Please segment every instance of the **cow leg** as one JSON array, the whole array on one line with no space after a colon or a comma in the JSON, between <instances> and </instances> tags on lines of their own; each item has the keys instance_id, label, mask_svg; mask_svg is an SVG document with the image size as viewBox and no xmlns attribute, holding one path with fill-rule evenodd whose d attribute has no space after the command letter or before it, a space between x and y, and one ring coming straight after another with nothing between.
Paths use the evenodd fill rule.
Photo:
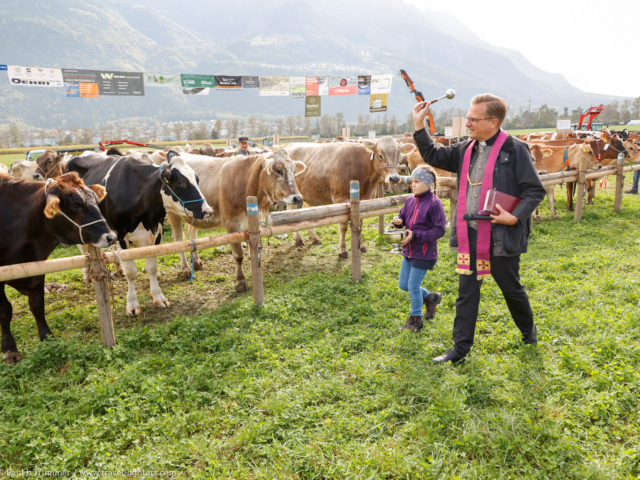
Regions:
<instances>
[{"instance_id":1,"label":"cow leg","mask_svg":"<svg viewBox=\"0 0 640 480\"><path fill-rule=\"evenodd\" d=\"M179 216L169 212L167 212L167 217L172 229L172 237L174 242L179 242L184 240L184 232L182 226L182 220ZM187 261L185 254L180 252L181 268L183 278L187 280L191 278L191 269Z\"/></svg>"},{"instance_id":2,"label":"cow leg","mask_svg":"<svg viewBox=\"0 0 640 480\"><path fill-rule=\"evenodd\" d=\"M88 284L92 283L91 282L89 278L88 271L88 267L84 267L82 270L83 278L83 283ZM77 245L82 255L87 255L88 253L88 245L82 244L84 245Z\"/></svg>"},{"instance_id":3,"label":"cow leg","mask_svg":"<svg viewBox=\"0 0 640 480\"><path fill-rule=\"evenodd\" d=\"M240 243L235 243L231 245L233 256L236 262L237 267L236 278L236 285L235 287L237 291L242 293L248 291L249 289L242 269L242 265L244 256L244 251Z\"/></svg>"},{"instance_id":4,"label":"cow leg","mask_svg":"<svg viewBox=\"0 0 640 480\"><path fill-rule=\"evenodd\" d=\"M10 326L12 318L12 306L6 296L4 289L4 283L0 283L0 317L1 339L1 346L3 357L3 361L8 364L12 364L16 363L22 359L17 347L15 340L11 332Z\"/></svg>"},{"instance_id":5,"label":"cow leg","mask_svg":"<svg viewBox=\"0 0 640 480\"><path fill-rule=\"evenodd\" d=\"M44 275L39 278L36 286L28 293L28 300L30 309L36 321L39 337L41 341L45 341L48 337L53 338L53 334L46 321L45 313Z\"/></svg>"},{"instance_id":6,"label":"cow leg","mask_svg":"<svg viewBox=\"0 0 640 480\"><path fill-rule=\"evenodd\" d=\"M137 295L135 288L135 280L137 276L137 267L134 260L123 261L123 266L128 284L126 314L129 316L141 314L142 310L138 302Z\"/></svg>"},{"instance_id":7,"label":"cow leg","mask_svg":"<svg viewBox=\"0 0 640 480\"><path fill-rule=\"evenodd\" d=\"M194 270L196 271L200 271L204 269L203 264L199 256L197 250L192 253L193 257ZM194 226L192 227L190 226L186 228L190 228L189 237L190 240L195 240L197 237L197 233L198 229Z\"/></svg>"},{"instance_id":8,"label":"cow leg","mask_svg":"<svg viewBox=\"0 0 640 480\"><path fill-rule=\"evenodd\" d=\"M541 218L539 214L539 209L540 208L536 207L533 218L538 221L542 219Z\"/></svg>"},{"instance_id":9,"label":"cow leg","mask_svg":"<svg viewBox=\"0 0 640 480\"><path fill-rule=\"evenodd\" d=\"M293 237L295 245L295 246L300 247L304 246L304 243L299 232L297 232L299 231L293 232ZM296 210L298 206L294 205L287 204L287 210Z\"/></svg>"},{"instance_id":10,"label":"cow leg","mask_svg":"<svg viewBox=\"0 0 640 480\"><path fill-rule=\"evenodd\" d=\"M154 302L153 302L155 307L165 308L170 306L170 302L165 298L162 292L158 283L157 276L157 257L151 257L145 259L147 272L149 276L150 284L150 292Z\"/></svg>"},{"instance_id":11,"label":"cow leg","mask_svg":"<svg viewBox=\"0 0 640 480\"><path fill-rule=\"evenodd\" d=\"M312 240L312 244L315 245L319 245L322 243L318 236L317 236L315 228L312 228L308 230L310 239Z\"/></svg>"},{"instance_id":12,"label":"cow leg","mask_svg":"<svg viewBox=\"0 0 640 480\"><path fill-rule=\"evenodd\" d=\"M589 205L593 205L594 203L593 199L595 198L595 193L596 185L595 181L589 180L586 181L587 185L587 204Z\"/></svg>"},{"instance_id":13,"label":"cow leg","mask_svg":"<svg viewBox=\"0 0 640 480\"><path fill-rule=\"evenodd\" d=\"M340 234L338 248L339 246L339 258L344 259L348 259L348 254L346 246L346 233L348 229L348 222L339 222L339 228Z\"/></svg>"},{"instance_id":14,"label":"cow leg","mask_svg":"<svg viewBox=\"0 0 640 480\"><path fill-rule=\"evenodd\" d=\"M574 186L573 182L570 182L566 184L567 197L567 207L568 211L574 211L573 204L573 186Z\"/></svg>"},{"instance_id":15,"label":"cow leg","mask_svg":"<svg viewBox=\"0 0 640 480\"><path fill-rule=\"evenodd\" d=\"M555 207L555 186L553 186L548 190L547 191L547 197L549 202L550 210L552 217L553 218L558 219L559 217L556 212Z\"/></svg>"},{"instance_id":16,"label":"cow leg","mask_svg":"<svg viewBox=\"0 0 640 480\"><path fill-rule=\"evenodd\" d=\"M364 239L362 233L361 234L360 236L359 243L360 252L365 253L368 251L364 243ZM360 232L364 231L363 230L363 220L361 219L359 224L360 230Z\"/></svg>"}]
</instances>

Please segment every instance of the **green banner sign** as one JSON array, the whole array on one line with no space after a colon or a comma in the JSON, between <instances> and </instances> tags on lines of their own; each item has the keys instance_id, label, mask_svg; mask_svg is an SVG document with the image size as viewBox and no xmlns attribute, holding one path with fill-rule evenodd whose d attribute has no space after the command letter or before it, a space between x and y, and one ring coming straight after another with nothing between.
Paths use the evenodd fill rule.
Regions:
<instances>
[{"instance_id":1,"label":"green banner sign","mask_svg":"<svg viewBox=\"0 0 640 480\"><path fill-rule=\"evenodd\" d=\"M215 82L214 75L183 74L181 74L181 81L183 87L197 88L215 88Z\"/></svg>"}]
</instances>

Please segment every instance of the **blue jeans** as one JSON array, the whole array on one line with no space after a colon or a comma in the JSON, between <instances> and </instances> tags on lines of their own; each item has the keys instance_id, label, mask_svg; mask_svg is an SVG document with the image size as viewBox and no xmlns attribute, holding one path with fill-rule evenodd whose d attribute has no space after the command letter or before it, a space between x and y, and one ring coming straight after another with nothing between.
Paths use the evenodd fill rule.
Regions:
<instances>
[{"instance_id":1,"label":"blue jeans","mask_svg":"<svg viewBox=\"0 0 640 480\"><path fill-rule=\"evenodd\" d=\"M424 301L429 293L425 288L421 286L423 280L428 270L423 270L418 268L412 267L406 258L403 258L399 279L399 288L410 293L411 304L410 315L415 316L422 316L422 309Z\"/></svg>"},{"instance_id":2,"label":"blue jeans","mask_svg":"<svg viewBox=\"0 0 640 480\"><path fill-rule=\"evenodd\" d=\"M633 190L637 191L639 186L640 176L640 170L636 170L634 173L633 177L633 181L632 190Z\"/></svg>"}]
</instances>

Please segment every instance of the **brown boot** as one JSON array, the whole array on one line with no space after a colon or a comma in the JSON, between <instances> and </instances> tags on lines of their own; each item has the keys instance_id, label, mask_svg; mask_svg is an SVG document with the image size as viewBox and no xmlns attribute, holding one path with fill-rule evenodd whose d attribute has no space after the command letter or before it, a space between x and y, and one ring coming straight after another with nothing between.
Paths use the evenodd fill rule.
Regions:
<instances>
[{"instance_id":1,"label":"brown boot","mask_svg":"<svg viewBox=\"0 0 640 480\"><path fill-rule=\"evenodd\" d=\"M437 305L441 302L442 297L440 293L433 292L428 294L427 298L423 301L426 307L424 317L425 320L430 320L435 316L436 312Z\"/></svg>"},{"instance_id":2,"label":"brown boot","mask_svg":"<svg viewBox=\"0 0 640 480\"><path fill-rule=\"evenodd\" d=\"M414 333L417 332L423 328L422 316L410 316L407 322L403 326L398 329L401 330L408 330Z\"/></svg>"}]
</instances>

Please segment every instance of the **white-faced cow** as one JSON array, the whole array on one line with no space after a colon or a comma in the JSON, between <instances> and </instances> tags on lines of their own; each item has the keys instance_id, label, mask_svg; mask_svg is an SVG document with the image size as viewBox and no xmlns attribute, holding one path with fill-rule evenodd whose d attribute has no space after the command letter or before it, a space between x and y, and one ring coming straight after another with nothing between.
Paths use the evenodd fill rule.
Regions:
<instances>
[{"instance_id":1,"label":"white-faced cow","mask_svg":"<svg viewBox=\"0 0 640 480\"><path fill-rule=\"evenodd\" d=\"M183 160L177 157L158 167L134 158L117 156L105 157L96 153L70 159L67 170L78 172L85 182L103 184L107 191L106 200L100 204L100 208L109 225L117 235L118 243L122 249L140 247L160 244L162 237L162 226L167 213L172 212L194 218L203 219L211 216L212 210L200 191L196 174ZM135 288L137 269L134 261L128 261L123 264L128 283L128 289L126 315L140 314L141 310ZM164 296L157 281L157 257L146 258L146 266L150 281L150 291L155 306L163 308L171 305Z\"/></svg>"},{"instance_id":2,"label":"white-faced cow","mask_svg":"<svg viewBox=\"0 0 640 480\"><path fill-rule=\"evenodd\" d=\"M375 198L380 183L395 183L399 181L398 166L406 155L414 150L415 146L409 143L399 144L391 137L383 137L376 141L364 139L359 143L323 143L315 144L293 143L288 145L287 149L292 159L303 162L306 166L306 170L300 174L297 180L298 187L304 198L304 206L317 206L344 202L350 199L350 180L358 180L360 184L360 199L366 200ZM347 258L346 240L347 223L340 223L339 258ZM308 231L314 244L321 243L313 229ZM305 245L297 231L294 235L297 246ZM362 242L360 247L366 253L366 248Z\"/></svg>"},{"instance_id":3,"label":"white-faced cow","mask_svg":"<svg viewBox=\"0 0 640 480\"><path fill-rule=\"evenodd\" d=\"M183 241L182 221L188 222L190 230L190 239L196 239L197 229L208 229L224 227L228 233L238 232L248 229L248 216L246 210L246 200L248 196L257 196L261 220L267 214L270 206L280 201L293 205L301 204L303 199L296 185L296 172L304 171L304 163L292 161L285 149L281 147L274 147L272 151L264 155L238 156L227 158L215 158L181 153L181 157L193 168L200 178L200 187L206 198L214 210L213 216L206 221L185 217L183 212L168 212L168 219L172 227L174 241ZM241 244L232 244L232 252L237 264L236 281L236 291L245 292L248 288L242 269L244 253ZM183 253L181 257L184 278L189 278L191 272ZM198 270L202 269L202 264L196 252L194 252L194 268Z\"/></svg>"},{"instance_id":4,"label":"white-faced cow","mask_svg":"<svg viewBox=\"0 0 640 480\"><path fill-rule=\"evenodd\" d=\"M115 241L116 237L107 225L97 205L105 197L105 189L98 185L86 186L76 173L68 173L49 183L30 183L5 175L0 175L0 226L0 266L46 260L59 243L68 245L90 243L98 247L106 247ZM1 345L4 363L14 363L22 359L11 331L12 306L5 293L5 284L14 288L22 294L28 296L29 307L35 318L40 340L53 335L45 319L44 288L45 275L0 282L0 309Z\"/></svg>"}]
</instances>

